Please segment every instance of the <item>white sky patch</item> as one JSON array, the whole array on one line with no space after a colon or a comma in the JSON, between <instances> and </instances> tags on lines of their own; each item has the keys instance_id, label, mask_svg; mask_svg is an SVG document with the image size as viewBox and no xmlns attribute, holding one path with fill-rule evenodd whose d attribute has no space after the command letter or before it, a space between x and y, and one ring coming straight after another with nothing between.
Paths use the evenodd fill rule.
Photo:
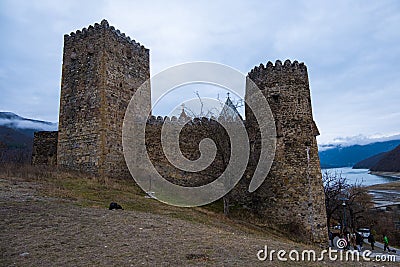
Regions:
<instances>
[{"instance_id":1,"label":"white sky patch","mask_svg":"<svg viewBox=\"0 0 400 267\"><path fill-rule=\"evenodd\" d=\"M154 104L152 113L155 115L167 116L174 116L179 117L182 109L182 103L188 115L196 114L204 114L202 115L210 114L217 118L226 101L228 92L231 99L235 106L238 106L238 111L244 118L244 106L241 101L242 97L239 95L235 95L233 92L221 87L215 85L203 83L195 83L193 84L189 84L177 87L161 97L155 106ZM202 102L204 106L201 106Z\"/></svg>"}]
</instances>

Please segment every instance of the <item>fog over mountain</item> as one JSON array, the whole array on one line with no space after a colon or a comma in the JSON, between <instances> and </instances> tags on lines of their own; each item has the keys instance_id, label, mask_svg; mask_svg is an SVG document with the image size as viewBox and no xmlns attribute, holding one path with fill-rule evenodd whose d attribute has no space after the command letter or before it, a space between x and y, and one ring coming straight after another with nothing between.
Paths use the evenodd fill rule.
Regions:
<instances>
[{"instance_id":1,"label":"fog over mountain","mask_svg":"<svg viewBox=\"0 0 400 267\"><path fill-rule=\"evenodd\" d=\"M26 134L33 137L33 132L38 131L56 131L58 127L57 123L50 122L38 120L25 118L11 112L0 112L0 126L1 126L17 130Z\"/></svg>"},{"instance_id":2,"label":"fog over mountain","mask_svg":"<svg viewBox=\"0 0 400 267\"><path fill-rule=\"evenodd\" d=\"M33 138L34 132L39 131L56 131L58 127L56 123L44 121L25 118L11 112L0 112L0 163L4 162L25 163L29 163L31 158Z\"/></svg>"},{"instance_id":3,"label":"fog over mountain","mask_svg":"<svg viewBox=\"0 0 400 267\"><path fill-rule=\"evenodd\" d=\"M389 141L394 140L400 140L400 134L388 135L383 135L367 136L360 134L361 135L346 137L339 137L335 138L332 142L319 144L319 151L321 152L325 150L331 149L339 147L347 147L355 145L367 145L373 143Z\"/></svg>"}]
</instances>

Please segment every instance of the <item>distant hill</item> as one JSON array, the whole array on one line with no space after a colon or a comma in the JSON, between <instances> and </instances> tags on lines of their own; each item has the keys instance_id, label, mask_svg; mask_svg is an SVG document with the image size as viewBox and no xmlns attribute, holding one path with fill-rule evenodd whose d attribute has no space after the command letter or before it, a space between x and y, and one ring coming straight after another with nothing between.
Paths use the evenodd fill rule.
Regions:
<instances>
[{"instance_id":1,"label":"distant hill","mask_svg":"<svg viewBox=\"0 0 400 267\"><path fill-rule=\"evenodd\" d=\"M0 126L0 141L1 143L9 148L21 148L28 147L32 145L33 136L24 132L11 128L4 126Z\"/></svg>"},{"instance_id":2,"label":"distant hill","mask_svg":"<svg viewBox=\"0 0 400 267\"><path fill-rule=\"evenodd\" d=\"M37 131L53 131L57 130L57 123L55 123L44 121L25 118L11 112L0 112L0 126L2 126L16 130L25 134L29 136L33 137L33 133Z\"/></svg>"},{"instance_id":3,"label":"distant hill","mask_svg":"<svg viewBox=\"0 0 400 267\"><path fill-rule=\"evenodd\" d=\"M388 152L381 152L383 153L378 153L378 154L363 160L356 163L353 167L353 169L369 169L377 164Z\"/></svg>"},{"instance_id":4,"label":"distant hill","mask_svg":"<svg viewBox=\"0 0 400 267\"><path fill-rule=\"evenodd\" d=\"M21 163L30 161L34 132L38 131L57 130L57 124L50 122L24 118L19 116L11 112L0 112L0 162L17 162Z\"/></svg>"},{"instance_id":5,"label":"distant hill","mask_svg":"<svg viewBox=\"0 0 400 267\"><path fill-rule=\"evenodd\" d=\"M400 172L400 145L394 149L384 154L384 155L375 165L370 168L371 171L386 172Z\"/></svg>"},{"instance_id":6,"label":"distant hill","mask_svg":"<svg viewBox=\"0 0 400 267\"><path fill-rule=\"evenodd\" d=\"M354 145L345 147L341 146L334 147L323 151L320 151L319 154L321 164L321 168L329 168L346 167L350 167L363 160L378 154L384 152L390 151L400 144L400 140L390 140L392 141L377 142L365 145Z\"/></svg>"}]
</instances>

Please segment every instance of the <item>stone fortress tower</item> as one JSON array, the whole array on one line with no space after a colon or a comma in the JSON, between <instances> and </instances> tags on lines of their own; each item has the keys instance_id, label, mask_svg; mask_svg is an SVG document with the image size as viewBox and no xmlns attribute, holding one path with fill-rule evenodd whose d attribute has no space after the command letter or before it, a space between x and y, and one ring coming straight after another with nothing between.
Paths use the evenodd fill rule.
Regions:
<instances>
[{"instance_id":1,"label":"stone fortress tower","mask_svg":"<svg viewBox=\"0 0 400 267\"><path fill-rule=\"evenodd\" d=\"M292 231L297 228L301 228L298 234L304 236L299 239L311 239L318 243L326 239L326 223L325 202L316 137L320 134L313 119L307 69L304 63L293 62L286 60L283 65L278 59L274 64L269 61L265 67L262 63L259 67L253 68L248 75L250 79L254 81L267 99L274 117L277 133L277 137L275 157L269 173L262 186L249 196L252 209L260 214L262 218L266 218L275 225L279 225L283 228ZM246 109L246 123L250 139L254 147L253 153L256 159L259 154L260 145L257 141L259 137L257 124L250 110ZM253 172L251 164L247 170L249 175Z\"/></svg>"},{"instance_id":2,"label":"stone fortress tower","mask_svg":"<svg viewBox=\"0 0 400 267\"><path fill-rule=\"evenodd\" d=\"M138 87L149 78L149 50L120 32L103 20L101 23L64 36L64 47L59 121L58 142L40 149L48 135L44 133L35 135L34 150L45 155L36 155L35 164L50 162L46 157L56 157L58 166L68 169L84 171L95 175L122 178L130 177L122 152L122 124L126 108L132 96ZM232 202L247 208L252 215L245 218L251 222L260 221L280 229L295 228L302 241L327 244L327 233L324 197L316 137L319 133L313 120L307 69L303 63L287 61L283 64L279 61L256 67L248 73L248 77L253 80L262 91L268 102L274 115L277 132L277 144L275 158L270 172L262 185L253 193L247 192L248 184L258 160L260 147L258 126L251 112L247 108L245 123L251 143L252 150L245 176L228 197ZM146 132L146 144L150 157L158 171L166 178L179 184L179 179L184 179L183 185L188 186L207 183L221 175L221 152L211 167L199 173L185 173L175 169L165 160L160 143L159 136L164 119L152 117L148 121ZM195 159L199 154L198 143L202 138L220 135L225 140L224 133L220 133L215 123L208 119L195 119L184 128L180 137L183 141L182 153L190 159ZM145 98L145 105L151 105L149 89ZM53 145L53 155L45 154L44 150L49 150Z\"/></svg>"},{"instance_id":3,"label":"stone fortress tower","mask_svg":"<svg viewBox=\"0 0 400 267\"><path fill-rule=\"evenodd\" d=\"M96 175L119 176L128 175L122 151L122 123L127 105L137 88L150 77L149 60L149 50L145 48L108 24L105 19L101 23L64 36L64 44L61 91L57 156L57 163L62 167L69 169L85 171ZM148 104L150 106L150 91Z\"/></svg>"}]
</instances>

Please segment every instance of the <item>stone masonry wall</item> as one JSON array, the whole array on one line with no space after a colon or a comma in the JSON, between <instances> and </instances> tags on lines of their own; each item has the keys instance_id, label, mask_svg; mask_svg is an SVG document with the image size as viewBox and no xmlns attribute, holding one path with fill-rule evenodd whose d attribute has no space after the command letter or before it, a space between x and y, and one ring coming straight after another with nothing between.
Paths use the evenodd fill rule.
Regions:
<instances>
[{"instance_id":1,"label":"stone masonry wall","mask_svg":"<svg viewBox=\"0 0 400 267\"><path fill-rule=\"evenodd\" d=\"M133 94L140 85L149 78L149 50L145 48L110 25L104 19L101 23L64 36L64 46L59 124L58 163L63 168L86 171L93 174L117 177L129 177L129 173L125 165L122 150L122 123L126 108Z\"/></svg>"},{"instance_id":2,"label":"stone masonry wall","mask_svg":"<svg viewBox=\"0 0 400 267\"><path fill-rule=\"evenodd\" d=\"M229 137L226 132L216 120L211 120L207 118L196 118L192 120L184 121L180 121L175 117L170 118L166 117L164 118L160 117L156 118L153 116L148 120L146 128L146 146L148 155L156 169L164 178L173 183L183 186L199 186L207 184L213 181L223 173L229 160L230 150L230 146ZM182 154L188 159L194 161L200 157L199 142L205 138L209 138L213 140L217 148L217 153L213 162L205 169L199 172L189 172L178 169L171 164L163 153L163 149L161 143L161 129L165 120L170 120L175 121L177 127L180 125L185 124L179 136L179 143Z\"/></svg>"},{"instance_id":3,"label":"stone masonry wall","mask_svg":"<svg viewBox=\"0 0 400 267\"><path fill-rule=\"evenodd\" d=\"M274 116L277 133L277 141L274 162L268 175L262 186L248 197L246 201L250 201L252 210L266 221L285 230L296 230L300 239L321 243L326 243L326 223L325 204L316 137L319 133L312 116L311 101L307 70L305 65L296 61L292 63L288 60L283 64L278 60L274 65L270 62L265 66L261 64L250 71L249 76L262 91L268 102ZM260 147L258 128L251 111L246 108L246 122L248 126L249 137L253 145L255 160L259 154ZM253 162L247 170L246 178L250 178L257 162ZM245 182L250 180L244 178Z\"/></svg>"},{"instance_id":4,"label":"stone masonry wall","mask_svg":"<svg viewBox=\"0 0 400 267\"><path fill-rule=\"evenodd\" d=\"M32 165L46 165L55 166L57 163L57 153L58 131L40 131L34 133L33 147L32 152Z\"/></svg>"}]
</instances>

